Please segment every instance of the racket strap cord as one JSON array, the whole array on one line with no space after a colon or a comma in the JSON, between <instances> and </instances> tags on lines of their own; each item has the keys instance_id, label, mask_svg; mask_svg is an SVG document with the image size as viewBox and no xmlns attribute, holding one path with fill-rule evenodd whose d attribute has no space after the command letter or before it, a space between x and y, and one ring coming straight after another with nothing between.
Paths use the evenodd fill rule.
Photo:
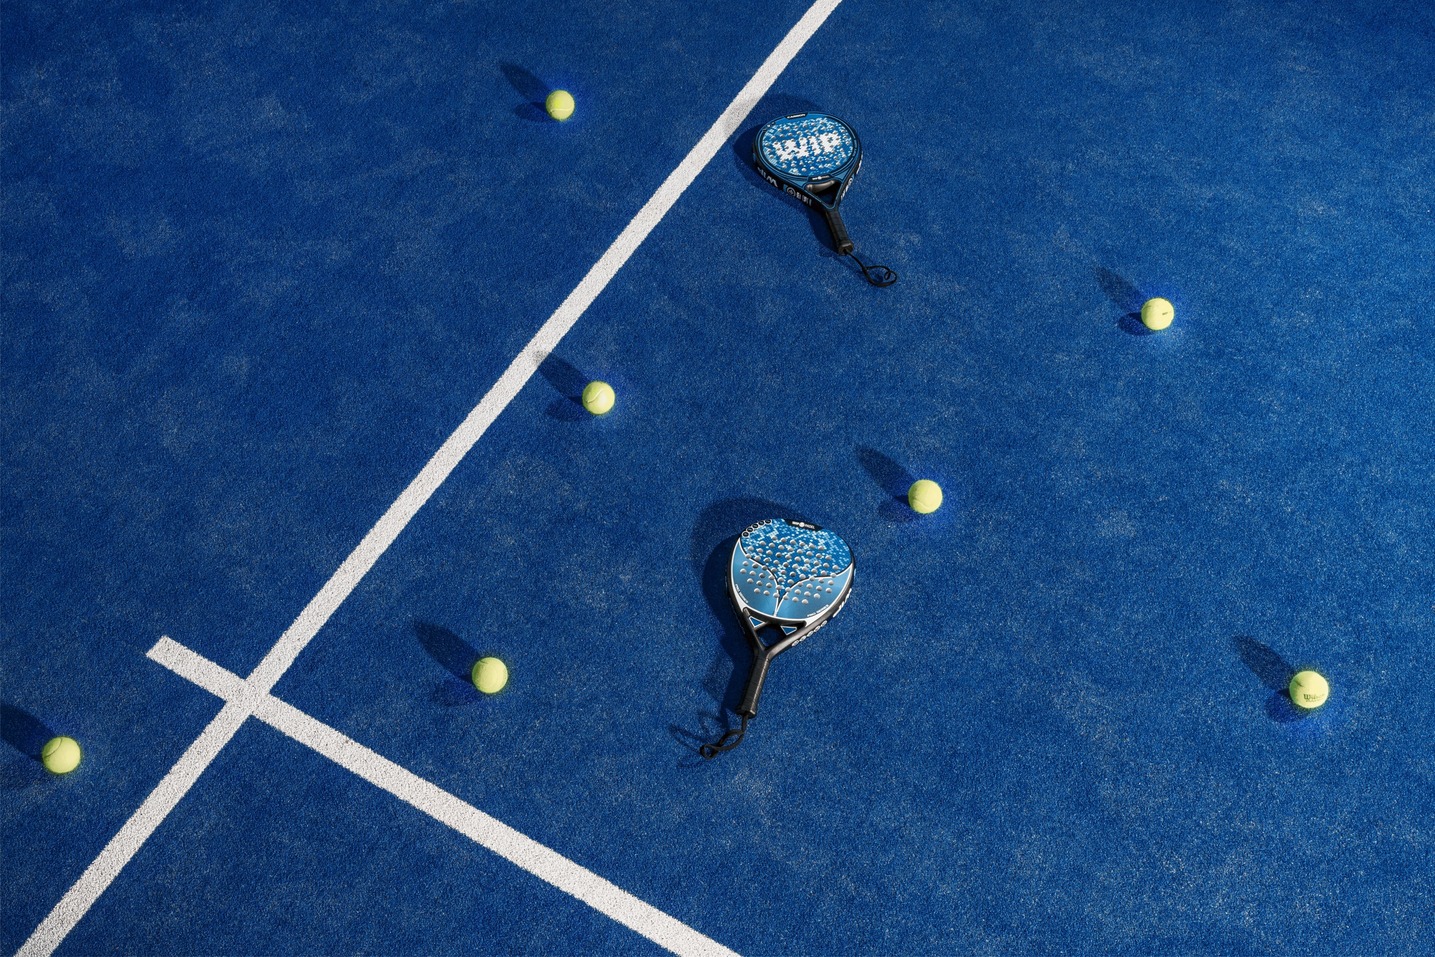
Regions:
<instances>
[{"instance_id":1,"label":"racket strap cord","mask_svg":"<svg viewBox=\"0 0 1435 957\"><path fill-rule=\"evenodd\" d=\"M895 271L884 265L866 263L852 250L847 253L858 263L864 276L871 285L878 287L890 286L897 281L898 275Z\"/></svg>"},{"instance_id":2,"label":"racket strap cord","mask_svg":"<svg viewBox=\"0 0 1435 957\"><path fill-rule=\"evenodd\" d=\"M700 747L699 752L703 758L710 759L721 753L731 750L739 745L748 726L749 716L742 715L740 727L736 729L729 729L719 738L717 742L704 744Z\"/></svg>"}]
</instances>

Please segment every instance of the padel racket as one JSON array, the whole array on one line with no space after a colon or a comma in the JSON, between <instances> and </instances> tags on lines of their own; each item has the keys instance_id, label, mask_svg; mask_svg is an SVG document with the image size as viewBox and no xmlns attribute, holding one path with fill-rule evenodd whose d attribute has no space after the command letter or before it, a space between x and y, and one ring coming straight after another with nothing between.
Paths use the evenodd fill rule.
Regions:
<instances>
[{"instance_id":1,"label":"padel racket","mask_svg":"<svg viewBox=\"0 0 1435 957\"><path fill-rule=\"evenodd\" d=\"M736 711L741 720L741 728L728 730L716 743L703 745L699 752L707 759L735 747L741 741L749 720L755 717L768 666L776 656L812 635L835 616L849 596L855 571L850 549L840 537L807 522L773 519L753 524L740 535L731 556L727 589L753 650L754 658L746 688Z\"/></svg>"},{"instance_id":2,"label":"padel racket","mask_svg":"<svg viewBox=\"0 0 1435 957\"><path fill-rule=\"evenodd\" d=\"M760 175L774 187L821 211L829 227L835 248L841 255L851 255L874 286L889 286L897 280L897 274L886 266L866 264L858 255L839 212L840 204L861 166L862 155L860 141L851 127L838 118L823 113L802 113L771 120L758 130L753 146L754 163Z\"/></svg>"}]
</instances>

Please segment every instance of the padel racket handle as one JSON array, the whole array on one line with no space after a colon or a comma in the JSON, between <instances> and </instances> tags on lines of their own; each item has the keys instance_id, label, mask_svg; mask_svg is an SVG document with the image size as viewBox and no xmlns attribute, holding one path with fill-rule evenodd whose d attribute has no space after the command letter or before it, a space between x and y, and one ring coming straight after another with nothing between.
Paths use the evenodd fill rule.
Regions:
<instances>
[{"instance_id":1,"label":"padel racket handle","mask_svg":"<svg viewBox=\"0 0 1435 957\"><path fill-rule=\"evenodd\" d=\"M840 214L836 209L828 209L824 207L823 212L833 239L834 247L839 254L844 255L850 254L854 248L854 244L851 240Z\"/></svg>"},{"instance_id":2,"label":"padel racket handle","mask_svg":"<svg viewBox=\"0 0 1435 957\"><path fill-rule=\"evenodd\" d=\"M750 718L756 716L758 703L767 671L773 656L765 650L756 654L750 673L749 679L741 701L736 711L738 715Z\"/></svg>"}]
</instances>

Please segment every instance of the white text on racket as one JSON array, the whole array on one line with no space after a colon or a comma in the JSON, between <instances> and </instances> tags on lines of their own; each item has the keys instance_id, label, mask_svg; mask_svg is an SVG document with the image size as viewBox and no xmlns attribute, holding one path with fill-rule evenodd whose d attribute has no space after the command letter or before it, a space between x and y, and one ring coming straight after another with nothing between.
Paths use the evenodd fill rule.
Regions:
<instances>
[{"instance_id":1,"label":"white text on racket","mask_svg":"<svg viewBox=\"0 0 1435 957\"><path fill-rule=\"evenodd\" d=\"M830 131L814 136L806 136L794 139L790 139L772 144L772 148L782 163L793 159L834 152L842 146L842 136L836 132Z\"/></svg>"}]
</instances>

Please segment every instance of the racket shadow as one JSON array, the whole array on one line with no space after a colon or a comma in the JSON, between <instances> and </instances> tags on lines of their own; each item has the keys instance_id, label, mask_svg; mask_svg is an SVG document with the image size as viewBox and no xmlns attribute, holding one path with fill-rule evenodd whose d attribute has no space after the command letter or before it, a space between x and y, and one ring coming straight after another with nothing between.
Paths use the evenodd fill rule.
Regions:
<instances>
[{"instance_id":1,"label":"racket shadow","mask_svg":"<svg viewBox=\"0 0 1435 957\"><path fill-rule=\"evenodd\" d=\"M696 728L687 728L675 723L668 726L670 736L691 753L692 765L707 763L698 755L698 748L727 730L726 717L740 701L747 682L752 655L745 633L737 620L727 590L727 573L733 546L742 530L760 520L777 516L806 521L806 517L790 507L755 497L739 497L715 502L701 512L693 526L690 557L694 573L698 576L703 596L720 628L719 643L701 684L712 702L713 708L700 710L695 717Z\"/></svg>"},{"instance_id":2,"label":"racket shadow","mask_svg":"<svg viewBox=\"0 0 1435 957\"><path fill-rule=\"evenodd\" d=\"M757 133L764 123L773 118L807 112L818 112L822 109L811 101L782 94L772 94L760 100L749 116L758 118L756 122L738 133L732 141L731 156L742 177L756 189L766 193L805 215L821 253L826 258L848 259L832 249L830 234L824 217L819 211L788 195L776 193L768 183L762 179L753 164L753 147Z\"/></svg>"},{"instance_id":3,"label":"racket shadow","mask_svg":"<svg viewBox=\"0 0 1435 957\"><path fill-rule=\"evenodd\" d=\"M807 112L817 112L821 109L811 101L782 94L769 94L761 99L749 114L750 125L736 134L731 143L731 155L735 165L743 177L759 189L767 191L772 189L758 173L753 164L753 148L757 132L767 121L777 117ZM795 200L790 200L794 205L806 207Z\"/></svg>"}]
</instances>

